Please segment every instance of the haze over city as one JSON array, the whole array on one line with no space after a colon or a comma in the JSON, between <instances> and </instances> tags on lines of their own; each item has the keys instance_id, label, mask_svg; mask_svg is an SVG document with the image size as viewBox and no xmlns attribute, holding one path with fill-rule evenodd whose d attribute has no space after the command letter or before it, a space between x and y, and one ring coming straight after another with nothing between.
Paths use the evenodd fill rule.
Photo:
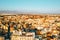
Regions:
<instances>
[{"instance_id":1,"label":"haze over city","mask_svg":"<svg viewBox=\"0 0 60 40\"><path fill-rule=\"evenodd\" d=\"M8 11L13 11L26 12L34 12L47 13L60 13L60 0L0 0L0 11L5 11L10 10Z\"/></svg>"}]
</instances>

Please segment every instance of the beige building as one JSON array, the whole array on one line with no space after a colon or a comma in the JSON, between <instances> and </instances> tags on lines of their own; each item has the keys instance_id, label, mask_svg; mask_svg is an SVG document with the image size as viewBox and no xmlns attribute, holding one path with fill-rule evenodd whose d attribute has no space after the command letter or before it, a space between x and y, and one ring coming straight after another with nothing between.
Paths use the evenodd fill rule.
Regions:
<instances>
[{"instance_id":1,"label":"beige building","mask_svg":"<svg viewBox=\"0 0 60 40\"><path fill-rule=\"evenodd\" d=\"M34 37L32 36L13 36L12 35L11 40L34 40Z\"/></svg>"},{"instance_id":2,"label":"beige building","mask_svg":"<svg viewBox=\"0 0 60 40\"><path fill-rule=\"evenodd\" d=\"M20 35L16 33L14 34L12 34L11 39L12 40L34 40L35 38L35 33L34 33L29 32L25 33L25 35Z\"/></svg>"}]
</instances>

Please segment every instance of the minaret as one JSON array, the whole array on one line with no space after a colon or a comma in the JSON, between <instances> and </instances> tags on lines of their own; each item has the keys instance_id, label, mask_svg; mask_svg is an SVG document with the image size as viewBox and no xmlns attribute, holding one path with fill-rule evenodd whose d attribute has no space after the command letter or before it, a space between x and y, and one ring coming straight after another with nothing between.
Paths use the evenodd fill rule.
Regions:
<instances>
[{"instance_id":1,"label":"minaret","mask_svg":"<svg viewBox=\"0 0 60 40\"><path fill-rule=\"evenodd\" d=\"M10 40L10 21L8 24L8 35L7 35L9 40Z\"/></svg>"}]
</instances>

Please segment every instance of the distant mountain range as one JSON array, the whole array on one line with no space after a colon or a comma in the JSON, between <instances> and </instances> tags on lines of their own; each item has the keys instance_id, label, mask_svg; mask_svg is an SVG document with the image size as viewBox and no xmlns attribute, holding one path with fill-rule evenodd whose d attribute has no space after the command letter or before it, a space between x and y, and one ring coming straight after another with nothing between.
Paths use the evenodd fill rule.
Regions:
<instances>
[{"instance_id":1,"label":"distant mountain range","mask_svg":"<svg viewBox=\"0 0 60 40\"><path fill-rule=\"evenodd\" d=\"M34 12L25 12L19 11L15 11L3 10L4 11L0 11L0 14L60 14L60 13L46 13Z\"/></svg>"}]
</instances>

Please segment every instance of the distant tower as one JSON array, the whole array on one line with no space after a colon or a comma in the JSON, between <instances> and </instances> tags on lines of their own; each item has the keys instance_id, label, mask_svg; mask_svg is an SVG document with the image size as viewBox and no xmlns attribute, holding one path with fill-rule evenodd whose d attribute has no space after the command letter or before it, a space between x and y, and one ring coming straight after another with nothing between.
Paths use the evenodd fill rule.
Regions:
<instances>
[{"instance_id":1,"label":"distant tower","mask_svg":"<svg viewBox=\"0 0 60 40\"><path fill-rule=\"evenodd\" d=\"M7 35L9 40L10 40L10 21L8 24L8 35Z\"/></svg>"}]
</instances>

